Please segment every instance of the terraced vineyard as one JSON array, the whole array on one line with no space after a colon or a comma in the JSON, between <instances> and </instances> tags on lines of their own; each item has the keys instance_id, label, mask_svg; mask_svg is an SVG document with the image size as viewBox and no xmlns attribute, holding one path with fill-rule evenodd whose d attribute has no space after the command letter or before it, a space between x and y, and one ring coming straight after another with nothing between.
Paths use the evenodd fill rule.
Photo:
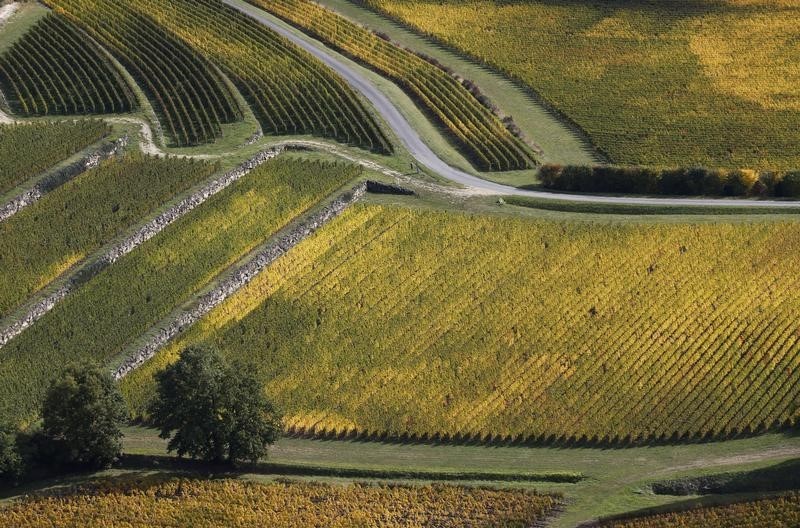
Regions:
<instances>
[{"instance_id":1,"label":"terraced vineyard","mask_svg":"<svg viewBox=\"0 0 800 528\"><path fill-rule=\"evenodd\" d=\"M388 153L393 150L381 130L352 90L345 82L312 56L248 17L216 0L176 1L157 0L131 2L142 12L153 17L162 25L178 35L205 56L224 69L247 100L261 124L264 133L277 135L296 134L311 134L331 138L380 153Z\"/></svg>"},{"instance_id":2,"label":"terraced vineyard","mask_svg":"<svg viewBox=\"0 0 800 528\"><path fill-rule=\"evenodd\" d=\"M0 58L0 88L14 113L25 116L126 113L136 108L137 102L133 93L107 57L84 35L60 16L50 15L40 21L5 53Z\"/></svg>"},{"instance_id":3,"label":"terraced vineyard","mask_svg":"<svg viewBox=\"0 0 800 528\"><path fill-rule=\"evenodd\" d=\"M47 384L67 362L90 358L102 362L110 361L123 351L124 347L144 333L219 274L254 249L278 229L359 173L359 167L296 161L285 159L266 163L169 226L157 236L116 262L68 297L34 325L6 345L0 354L0 420L15 423L24 422L34 415Z\"/></svg>"},{"instance_id":4,"label":"terraced vineyard","mask_svg":"<svg viewBox=\"0 0 800 528\"><path fill-rule=\"evenodd\" d=\"M298 26L313 36L352 56L396 82L410 93L419 104L442 126L448 131L459 148L481 171L504 171L530 168L534 163L532 152L525 143L513 136L500 120L450 74L419 56L391 43L372 32L308 0L249 0L254 4Z\"/></svg>"},{"instance_id":5,"label":"terraced vineyard","mask_svg":"<svg viewBox=\"0 0 800 528\"><path fill-rule=\"evenodd\" d=\"M144 91L157 114L168 138L174 146L188 146L212 142L222 134L222 125L241 120L242 114L232 93L217 70L182 41L145 16L131 9L128 2L120 0L51 0L45 3L77 24L106 48L128 69Z\"/></svg>"},{"instance_id":6,"label":"terraced vineyard","mask_svg":"<svg viewBox=\"0 0 800 528\"><path fill-rule=\"evenodd\" d=\"M188 343L203 342L260 365L268 393L287 411L286 428L299 432L530 441L576 440L618 442L717 437L778 427L798 420L800 336L795 315L800 302L796 256L800 248L800 230L795 223L645 224L564 223L360 205L296 248L122 383L135 414L140 413L152 389L151 375Z\"/></svg>"},{"instance_id":7,"label":"terraced vineyard","mask_svg":"<svg viewBox=\"0 0 800 528\"><path fill-rule=\"evenodd\" d=\"M102 121L90 121L68 122L28 125L0 125L0 195L9 191L18 185L87 147L91 144L98 141L110 132L110 128Z\"/></svg>"},{"instance_id":8,"label":"terraced vineyard","mask_svg":"<svg viewBox=\"0 0 800 528\"><path fill-rule=\"evenodd\" d=\"M559 502L559 498L522 491L501 491L448 486L431 486L419 487L358 485L340 486L295 483L255 484L232 480L170 480L162 482L151 480L142 482L125 481L100 483L88 490L76 490L74 495L63 497L35 497L4 510L0 526L31 528L39 526L101 524L149 527L188 525L199 527L224 526L234 527L265 526L275 527L320 526L339 528L362 526L389 528L420 526L454 527L531 526L548 515Z\"/></svg>"},{"instance_id":9,"label":"terraced vineyard","mask_svg":"<svg viewBox=\"0 0 800 528\"><path fill-rule=\"evenodd\" d=\"M588 133L594 143L616 163L668 166L704 165L713 167L791 170L800 168L800 67L796 45L800 23L800 6L793 0L633 3L623 0L594 3L578 2L471 0L367 0L363 2L460 50L526 84Z\"/></svg>"},{"instance_id":10,"label":"terraced vineyard","mask_svg":"<svg viewBox=\"0 0 800 528\"><path fill-rule=\"evenodd\" d=\"M8 315L11 310L66 270L180 193L210 177L216 169L215 165L174 159L159 159L130 154L121 161L109 161L50 192L40 200L0 225L0 318Z\"/></svg>"},{"instance_id":11,"label":"terraced vineyard","mask_svg":"<svg viewBox=\"0 0 800 528\"><path fill-rule=\"evenodd\" d=\"M611 521L600 524L603 528L722 528L734 527L738 528L791 527L800 525L800 496L796 495L720 506L694 509L683 512L661 514L619 521Z\"/></svg>"}]
</instances>

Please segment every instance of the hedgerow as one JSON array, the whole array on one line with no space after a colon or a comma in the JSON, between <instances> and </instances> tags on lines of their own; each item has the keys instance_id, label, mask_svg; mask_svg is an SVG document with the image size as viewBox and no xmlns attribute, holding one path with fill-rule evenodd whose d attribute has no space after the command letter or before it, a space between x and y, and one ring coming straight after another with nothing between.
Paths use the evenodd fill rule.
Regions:
<instances>
[{"instance_id":1,"label":"hedgerow","mask_svg":"<svg viewBox=\"0 0 800 528\"><path fill-rule=\"evenodd\" d=\"M800 226L796 223L715 223L683 224L552 222L357 205L282 258L122 382L123 391L135 416L140 416L152 388L152 372L175 359L178 350L192 343L207 343L233 357L242 357L261 365L266 391L285 412L287 430L298 434L458 440L624 444L717 438L777 429L798 421L800 335L797 331L800 273L795 263L800 246Z\"/></svg>"},{"instance_id":2,"label":"hedgerow","mask_svg":"<svg viewBox=\"0 0 800 528\"><path fill-rule=\"evenodd\" d=\"M55 15L48 15L40 21L0 57L0 86L13 112L25 116L122 113L132 111L137 105L133 92L107 57L97 48L95 44L62 17Z\"/></svg>"},{"instance_id":3,"label":"hedgerow","mask_svg":"<svg viewBox=\"0 0 800 528\"><path fill-rule=\"evenodd\" d=\"M550 515L561 503L560 498L522 490L501 490L441 485L413 486L352 484L345 486L310 483L282 483L260 484L235 480L215 480L139 478L135 479L100 482L56 497L33 496L3 509L3 520L17 528L59 525L98 525L163 527L176 526L212 527L217 526L237 527L266 526L273 528L292 528L300 526L323 526L331 528L375 527L388 528L431 526L450 528L466 526L534 526Z\"/></svg>"},{"instance_id":4,"label":"hedgerow","mask_svg":"<svg viewBox=\"0 0 800 528\"><path fill-rule=\"evenodd\" d=\"M137 154L129 154L121 160L106 162L59 187L0 225L0 318L6 316L12 309L74 264L81 260L169 200L175 195L210 177L216 169L214 164L175 159L150 158Z\"/></svg>"},{"instance_id":5,"label":"hedgerow","mask_svg":"<svg viewBox=\"0 0 800 528\"><path fill-rule=\"evenodd\" d=\"M381 130L351 88L337 75L313 56L251 18L217 0L157 0L153 1L135 0L131 4L185 41L224 70L247 100L266 134L280 135L309 134L326 137L381 153L388 153L393 150Z\"/></svg>"},{"instance_id":6,"label":"hedgerow","mask_svg":"<svg viewBox=\"0 0 800 528\"><path fill-rule=\"evenodd\" d=\"M710 169L701 167L689 168L659 169L642 167L588 166L572 166L544 165L538 173L543 186L550 189L579 192L621 193L672 195L741 196L770 196L792 198L800 198L800 171L783 173L779 172L761 172L743 169Z\"/></svg>"},{"instance_id":7,"label":"hedgerow","mask_svg":"<svg viewBox=\"0 0 800 528\"><path fill-rule=\"evenodd\" d=\"M175 36L146 16L132 9L129 2L121 0L47 0L48 5L84 30L112 53L130 72L147 95L169 139L174 146L188 146L212 142L222 134L221 125L242 120L242 113L232 93L215 67Z\"/></svg>"},{"instance_id":8,"label":"hedgerow","mask_svg":"<svg viewBox=\"0 0 800 528\"><path fill-rule=\"evenodd\" d=\"M110 127L101 121L92 120L73 122L45 123L18 125L0 125L0 195L76 153L110 133Z\"/></svg>"},{"instance_id":9,"label":"hedgerow","mask_svg":"<svg viewBox=\"0 0 800 528\"><path fill-rule=\"evenodd\" d=\"M47 383L62 370L67 362L86 359L107 363L121 353L124 348L206 285L216 276L266 240L270 235L339 186L359 174L360 168L356 166L297 161L280 158L262 165L166 228L158 235L108 267L58 304L40 320L6 345L0 352L0 420L23 422L34 416Z\"/></svg>"},{"instance_id":10,"label":"hedgerow","mask_svg":"<svg viewBox=\"0 0 800 528\"><path fill-rule=\"evenodd\" d=\"M444 69L423 58L388 41L384 36L376 34L317 4L306 0L281 0L277 1L249 0L253 4L266 10L298 26L312 35L341 50L396 82L406 90L432 118L448 131L453 142L478 169L488 171L501 171L525 169L534 165L533 154L524 142L514 136L498 118L479 100L480 94L474 85L465 86Z\"/></svg>"}]
</instances>

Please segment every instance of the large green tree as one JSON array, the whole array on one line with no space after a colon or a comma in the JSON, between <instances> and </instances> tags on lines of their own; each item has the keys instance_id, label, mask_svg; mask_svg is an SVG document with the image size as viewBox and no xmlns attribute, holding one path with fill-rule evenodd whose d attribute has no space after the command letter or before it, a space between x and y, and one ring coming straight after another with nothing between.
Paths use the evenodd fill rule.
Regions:
<instances>
[{"instance_id":1,"label":"large green tree","mask_svg":"<svg viewBox=\"0 0 800 528\"><path fill-rule=\"evenodd\" d=\"M63 374L50 385L42 409L42 436L56 462L80 467L105 467L122 453L122 436L121 427L125 422L127 415L123 398L114 380L108 371L94 364L86 364L67 368Z\"/></svg>"},{"instance_id":2,"label":"large green tree","mask_svg":"<svg viewBox=\"0 0 800 528\"><path fill-rule=\"evenodd\" d=\"M280 429L280 417L264 393L263 388L250 369L241 365L229 365L215 350L199 347L189 347L182 352L178 361L156 374L157 390L156 396L150 406L150 415L153 423L161 429L160 436L169 440L168 449L182 456L187 455L216 463L227 462L256 461L266 455L268 447L277 439Z\"/></svg>"}]
</instances>

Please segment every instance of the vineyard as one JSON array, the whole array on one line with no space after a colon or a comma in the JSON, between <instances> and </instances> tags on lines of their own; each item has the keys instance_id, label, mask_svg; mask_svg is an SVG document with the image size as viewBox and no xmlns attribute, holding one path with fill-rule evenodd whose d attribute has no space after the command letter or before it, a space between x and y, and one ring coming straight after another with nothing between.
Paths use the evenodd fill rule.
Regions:
<instances>
[{"instance_id":1,"label":"vineyard","mask_svg":"<svg viewBox=\"0 0 800 528\"><path fill-rule=\"evenodd\" d=\"M245 97L261 124L264 133L277 135L310 134L326 137L381 153L390 153L392 148L375 121L349 86L314 57L250 18L216 0L143 1L138 0L131 3L141 12L153 17L159 24L173 32L205 56L222 67Z\"/></svg>"},{"instance_id":2,"label":"vineyard","mask_svg":"<svg viewBox=\"0 0 800 528\"><path fill-rule=\"evenodd\" d=\"M45 3L77 24L113 54L133 76L145 92L174 146L188 146L212 142L222 134L222 125L242 120L242 114L233 94L216 68L187 45L146 16L134 10L123 0L52 0Z\"/></svg>"},{"instance_id":3,"label":"vineyard","mask_svg":"<svg viewBox=\"0 0 800 528\"><path fill-rule=\"evenodd\" d=\"M552 222L373 206L356 206L284 257L122 382L134 415L140 415L152 389L152 375L189 343L211 343L231 356L258 363L268 392L286 412L286 428L300 433L505 441L630 443L727 436L776 428L798 420L800 391L797 270L800 232L796 223L604 224Z\"/></svg>"},{"instance_id":4,"label":"vineyard","mask_svg":"<svg viewBox=\"0 0 800 528\"><path fill-rule=\"evenodd\" d=\"M173 159L156 159L130 153L124 160L109 161L50 192L40 200L0 225L0 318L8 315L11 310L69 268L180 193L208 178L216 170L214 165Z\"/></svg>"},{"instance_id":5,"label":"vineyard","mask_svg":"<svg viewBox=\"0 0 800 528\"><path fill-rule=\"evenodd\" d=\"M795 2L778 0L762 2L731 0L719 2L649 3L645 6L620 0L599 3L542 1L506 2L491 0L364 0L366 4L489 65L532 88L540 98L587 132L596 146L617 163L668 166L704 165L713 167L794 170L800 166L800 63L797 59L796 41L800 24L800 6Z\"/></svg>"},{"instance_id":6,"label":"vineyard","mask_svg":"<svg viewBox=\"0 0 800 528\"><path fill-rule=\"evenodd\" d=\"M795 495L720 506L694 509L682 512L669 513L617 521L610 521L599 524L604 528L763 528L768 527L779 528L800 526L800 495Z\"/></svg>"},{"instance_id":7,"label":"vineyard","mask_svg":"<svg viewBox=\"0 0 800 528\"><path fill-rule=\"evenodd\" d=\"M307 0L251 0L252 3L301 28L313 36L353 57L398 83L443 127L448 130L459 149L482 171L504 171L530 168L534 163L532 152L521 140L513 136L501 121L457 80L443 69L315 3Z\"/></svg>"},{"instance_id":8,"label":"vineyard","mask_svg":"<svg viewBox=\"0 0 800 528\"><path fill-rule=\"evenodd\" d=\"M98 141L110 132L109 127L100 121L65 122L29 125L0 125L0 195L9 191L16 186Z\"/></svg>"},{"instance_id":9,"label":"vineyard","mask_svg":"<svg viewBox=\"0 0 800 528\"><path fill-rule=\"evenodd\" d=\"M0 86L13 113L27 116L125 113L134 109L138 105L131 90L105 55L76 28L57 15L49 15L40 21L5 53L0 58Z\"/></svg>"},{"instance_id":10,"label":"vineyard","mask_svg":"<svg viewBox=\"0 0 800 528\"><path fill-rule=\"evenodd\" d=\"M140 336L221 273L266 240L270 235L334 190L359 174L359 167L282 159L266 163L163 230L159 235L122 258L70 295L39 321L5 346L0 353L0 421L23 422L34 416L47 384L68 361L90 358L100 361L109 361L122 352L126 345Z\"/></svg>"},{"instance_id":11,"label":"vineyard","mask_svg":"<svg viewBox=\"0 0 800 528\"><path fill-rule=\"evenodd\" d=\"M28 528L57 524L61 526L99 526L156 527L179 526L207 527L220 526L237 527L268 526L272 528L307 526L350 528L358 526L381 528L433 526L444 528L468 526L477 528L531 526L545 517L559 504L559 498L522 491L503 491L438 485L421 487L353 485L345 486L293 483L256 484L232 480L200 480L178 479L159 481L152 478L142 481L125 480L101 482L64 497L33 497L2 509L1 527Z\"/></svg>"}]
</instances>

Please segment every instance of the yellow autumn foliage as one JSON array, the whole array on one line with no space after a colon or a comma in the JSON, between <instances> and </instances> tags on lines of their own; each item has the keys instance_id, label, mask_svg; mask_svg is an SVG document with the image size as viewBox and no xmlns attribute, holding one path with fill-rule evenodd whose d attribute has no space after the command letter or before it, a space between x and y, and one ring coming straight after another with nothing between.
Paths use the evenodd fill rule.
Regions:
<instances>
[{"instance_id":1,"label":"yellow autumn foliage","mask_svg":"<svg viewBox=\"0 0 800 528\"><path fill-rule=\"evenodd\" d=\"M550 514L559 503L559 498L525 491L495 490L438 485L414 487L407 486L333 485L290 483L258 484L232 480L205 480L177 479L162 481L147 479L109 481L78 489L73 493L54 496L34 496L0 510L0 528L29 528L60 526L113 526L117 528L151 528L180 526L203 527L249 527L261 526L273 528L317 527L340 528L463 527L532 526Z\"/></svg>"},{"instance_id":2,"label":"yellow autumn foliage","mask_svg":"<svg viewBox=\"0 0 800 528\"><path fill-rule=\"evenodd\" d=\"M800 4L797 0L662 1L642 3L623 0L596 2L543 1L505 2L494 0L366 0L366 4L491 66L524 83L586 131L594 143L616 163L670 166L700 165L733 168L745 166L771 170L792 170L800 167Z\"/></svg>"},{"instance_id":3,"label":"yellow autumn foliage","mask_svg":"<svg viewBox=\"0 0 800 528\"><path fill-rule=\"evenodd\" d=\"M796 315L800 309L800 267L800 224L792 222L642 223L600 223L546 221L360 204L350 210L282 258L122 383L135 414L140 414L153 389L152 373L172 361L187 344L202 342L218 347L228 355L254 362L271 397L286 411L287 429L316 434L410 435L524 440L566 438L614 441L726 436L732 433L772 429L796 421L800 412L800 329Z\"/></svg>"}]
</instances>

